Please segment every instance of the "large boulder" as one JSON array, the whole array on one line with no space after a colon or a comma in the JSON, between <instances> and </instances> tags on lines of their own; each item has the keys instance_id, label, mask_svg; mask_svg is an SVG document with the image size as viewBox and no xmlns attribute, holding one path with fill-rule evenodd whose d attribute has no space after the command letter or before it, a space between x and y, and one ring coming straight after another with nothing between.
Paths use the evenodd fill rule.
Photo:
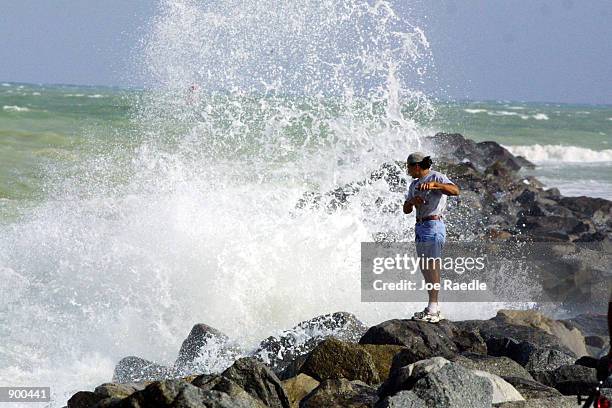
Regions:
<instances>
[{"instance_id":1,"label":"large boulder","mask_svg":"<svg viewBox=\"0 0 612 408\"><path fill-rule=\"evenodd\" d=\"M448 361L440 357L424 360L402 368L392 373L388 381L379 390L379 395L383 398L404 390L412 391L419 398L425 401L427 406L446 407L468 406L473 407L490 407L493 400L493 387L490 381L457 364Z\"/></svg>"},{"instance_id":2,"label":"large boulder","mask_svg":"<svg viewBox=\"0 0 612 408\"><path fill-rule=\"evenodd\" d=\"M551 371L536 371L531 373L535 380L545 385L555 388L565 395L587 395L597 384L597 380L596 369L591 368L579 365L565 365Z\"/></svg>"},{"instance_id":3,"label":"large boulder","mask_svg":"<svg viewBox=\"0 0 612 408\"><path fill-rule=\"evenodd\" d=\"M541 329L521 324L508 323L503 319L498 317L488 320L477 320L454 322L457 326L466 330L470 329L477 330L486 341L488 354L495 356L506 356L524 366L536 367L543 363L560 365L569 360L576 359L576 355L557 337Z\"/></svg>"},{"instance_id":4,"label":"large boulder","mask_svg":"<svg viewBox=\"0 0 612 408\"><path fill-rule=\"evenodd\" d=\"M406 349L402 351L406 358L404 362L408 364L420 360L436 356L451 357L457 354L459 350L457 346L453 340L455 328L453 324L448 321L444 320L437 324L408 320L393 319L379 324L370 328L359 341L360 344L388 344L404 346Z\"/></svg>"},{"instance_id":5,"label":"large boulder","mask_svg":"<svg viewBox=\"0 0 612 408\"><path fill-rule=\"evenodd\" d=\"M370 354L357 344L353 343L344 342L334 338L328 338L313 349L309 354L301 368L300 371L314 378L319 381L323 381L327 379L345 378L349 380L359 380L369 384L375 384L380 382L378 371Z\"/></svg>"},{"instance_id":6,"label":"large boulder","mask_svg":"<svg viewBox=\"0 0 612 408\"><path fill-rule=\"evenodd\" d=\"M276 336L271 336L262 341L253 355L268 365L278 374L284 370L300 356L304 356L323 340L332 336L340 340L350 342L357 342L368 328L352 314L345 312L337 312L330 314L323 315L300 323L291 329L287 330Z\"/></svg>"},{"instance_id":7,"label":"large boulder","mask_svg":"<svg viewBox=\"0 0 612 408\"><path fill-rule=\"evenodd\" d=\"M555 320L536 311L532 310L500 310L494 319L501 324L509 324L522 325L542 330L558 338L561 344L568 348L574 354L579 357L588 354L586 348L584 336L578 328L566 324L562 321Z\"/></svg>"},{"instance_id":8,"label":"large boulder","mask_svg":"<svg viewBox=\"0 0 612 408\"><path fill-rule=\"evenodd\" d=\"M178 375L174 369L170 367L166 367L142 358L134 356L130 356L122 358L115 367L112 381L116 383L128 383L148 381L155 381L177 377Z\"/></svg>"},{"instance_id":9,"label":"large boulder","mask_svg":"<svg viewBox=\"0 0 612 408\"><path fill-rule=\"evenodd\" d=\"M237 358L242 354L238 347L230 341L228 337L223 333L216 329L203 323L194 324L189 334L182 344L177 358L174 365L175 370L183 375L194 373L218 372L228 367Z\"/></svg>"},{"instance_id":10,"label":"large boulder","mask_svg":"<svg viewBox=\"0 0 612 408\"><path fill-rule=\"evenodd\" d=\"M596 224L604 226L610 226L612 223L612 201L601 198L596 198L584 196L580 196L576 197L563 197L558 200L559 204L569 209L575 213L585 218L591 219Z\"/></svg>"},{"instance_id":11,"label":"large boulder","mask_svg":"<svg viewBox=\"0 0 612 408\"><path fill-rule=\"evenodd\" d=\"M559 350L546 348L538 348L530 354L525 367L529 372L554 370L564 365L573 364L575 361L575 356Z\"/></svg>"},{"instance_id":12,"label":"large boulder","mask_svg":"<svg viewBox=\"0 0 612 408\"><path fill-rule=\"evenodd\" d=\"M271 369L256 359L254 358L242 358L237 360L234 364L223 372L222 376L233 381L252 396L260 401L266 406L274 408L289 408L290 404L281 382Z\"/></svg>"},{"instance_id":13,"label":"large boulder","mask_svg":"<svg viewBox=\"0 0 612 408\"><path fill-rule=\"evenodd\" d=\"M301 400L299 408L334 408L338 407L353 408L371 408L378 399L375 388L360 381L350 381L344 378L328 379L324 381L308 395Z\"/></svg>"}]
</instances>

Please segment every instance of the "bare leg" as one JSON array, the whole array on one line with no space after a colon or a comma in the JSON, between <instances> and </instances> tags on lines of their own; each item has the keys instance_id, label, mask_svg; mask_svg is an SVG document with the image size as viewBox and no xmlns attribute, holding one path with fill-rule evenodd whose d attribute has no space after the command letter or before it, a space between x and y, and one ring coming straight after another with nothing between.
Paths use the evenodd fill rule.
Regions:
<instances>
[{"instance_id":1,"label":"bare leg","mask_svg":"<svg viewBox=\"0 0 612 408\"><path fill-rule=\"evenodd\" d=\"M422 272L426 282L432 284L440 284L440 263L433 260L428 260L427 267ZM438 296L439 290L435 289L428 290L429 300L430 303L438 303Z\"/></svg>"}]
</instances>

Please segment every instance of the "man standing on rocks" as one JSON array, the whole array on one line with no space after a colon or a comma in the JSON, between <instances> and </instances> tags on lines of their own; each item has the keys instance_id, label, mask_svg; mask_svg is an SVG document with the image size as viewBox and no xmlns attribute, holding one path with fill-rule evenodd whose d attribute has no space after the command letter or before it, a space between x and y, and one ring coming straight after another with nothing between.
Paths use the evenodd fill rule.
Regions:
<instances>
[{"instance_id":1,"label":"man standing on rocks","mask_svg":"<svg viewBox=\"0 0 612 408\"><path fill-rule=\"evenodd\" d=\"M415 238L418 256L422 258L441 258L441 253L446 235L446 229L443 219L443 213L446 206L447 196L459 196L459 189L446 175L430 169L432 162L430 157L421 152L414 152L407 157L407 173L415 179L410 185L405 195L403 210L405 214L411 213L416 206ZM429 289L429 305L422 311L415 313L412 319L427 322L436 323L443 319L438 303L438 289ZM429 284L440 284L440 262L430 261L422 271L425 281Z\"/></svg>"}]
</instances>

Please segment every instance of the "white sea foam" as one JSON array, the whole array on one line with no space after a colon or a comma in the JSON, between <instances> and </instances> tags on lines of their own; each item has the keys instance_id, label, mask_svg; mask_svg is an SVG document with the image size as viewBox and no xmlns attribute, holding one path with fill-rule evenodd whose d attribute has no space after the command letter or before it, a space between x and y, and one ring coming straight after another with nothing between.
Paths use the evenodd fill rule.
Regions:
<instances>
[{"instance_id":1,"label":"white sea foam","mask_svg":"<svg viewBox=\"0 0 612 408\"><path fill-rule=\"evenodd\" d=\"M13 112L26 112L30 111L30 109L26 107L23 107L15 105L4 105L3 108L4 111Z\"/></svg>"},{"instance_id":2,"label":"white sea foam","mask_svg":"<svg viewBox=\"0 0 612 408\"><path fill-rule=\"evenodd\" d=\"M598 151L582 147L575 146L555 145L545 145L535 144L533 145L511 146L504 146L514 154L523 156L529 160L537 163L550 162L605 162L612 161L612 149L602 150Z\"/></svg>"},{"instance_id":3,"label":"white sea foam","mask_svg":"<svg viewBox=\"0 0 612 408\"><path fill-rule=\"evenodd\" d=\"M537 113L533 115L530 115L523 113L511 111L506 111L502 110L498 111L493 111L481 110L491 116L501 116L499 117L508 116L515 116L520 118L523 120L533 119L538 120L550 120L547 114L541 113Z\"/></svg>"},{"instance_id":4,"label":"white sea foam","mask_svg":"<svg viewBox=\"0 0 612 408\"><path fill-rule=\"evenodd\" d=\"M91 95L87 95L88 98L103 98L104 96L105 95L97 94L93 94Z\"/></svg>"},{"instance_id":5,"label":"white sea foam","mask_svg":"<svg viewBox=\"0 0 612 408\"><path fill-rule=\"evenodd\" d=\"M1 85L4 87L9 87L12 85L8 83L2 83Z\"/></svg>"},{"instance_id":6,"label":"white sea foam","mask_svg":"<svg viewBox=\"0 0 612 408\"><path fill-rule=\"evenodd\" d=\"M485 109L464 109L465 112L473 114L482 113L487 112L487 110Z\"/></svg>"}]
</instances>

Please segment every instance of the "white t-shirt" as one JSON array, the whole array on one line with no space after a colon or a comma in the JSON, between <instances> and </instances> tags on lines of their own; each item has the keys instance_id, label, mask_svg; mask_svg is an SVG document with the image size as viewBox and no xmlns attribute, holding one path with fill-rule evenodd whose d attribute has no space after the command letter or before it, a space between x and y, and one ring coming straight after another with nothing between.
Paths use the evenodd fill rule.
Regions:
<instances>
[{"instance_id":1,"label":"white t-shirt","mask_svg":"<svg viewBox=\"0 0 612 408\"><path fill-rule=\"evenodd\" d=\"M446 175L431 169L428 174L418 179L413 180L408 189L404 195L406 201L416 196L420 196L424 199L425 203L416 207L416 216L419 218L426 217L432 215L437 215L442 216L446 206L447 200L447 196L440 191L442 190L426 190L422 191L416 189L417 185L420 184L430 182L437 182L445 184L454 184Z\"/></svg>"}]
</instances>

